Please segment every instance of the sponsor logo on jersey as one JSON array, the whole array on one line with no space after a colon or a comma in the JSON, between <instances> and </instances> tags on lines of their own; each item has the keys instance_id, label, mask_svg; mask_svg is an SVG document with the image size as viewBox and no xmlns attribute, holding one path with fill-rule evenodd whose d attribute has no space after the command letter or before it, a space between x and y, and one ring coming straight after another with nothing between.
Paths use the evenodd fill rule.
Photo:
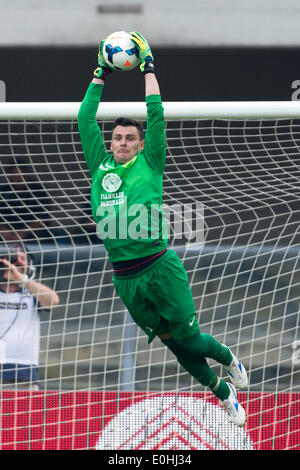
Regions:
<instances>
[{"instance_id":1,"label":"sponsor logo on jersey","mask_svg":"<svg viewBox=\"0 0 300 470\"><path fill-rule=\"evenodd\" d=\"M9 310L13 310L28 309L28 304L25 302L0 302L0 310L5 310L5 309Z\"/></svg>"},{"instance_id":2,"label":"sponsor logo on jersey","mask_svg":"<svg viewBox=\"0 0 300 470\"><path fill-rule=\"evenodd\" d=\"M114 168L113 166L108 163L104 164L105 165L101 164L99 165L99 169L103 171L108 171Z\"/></svg>"},{"instance_id":3,"label":"sponsor logo on jersey","mask_svg":"<svg viewBox=\"0 0 300 470\"><path fill-rule=\"evenodd\" d=\"M105 191L110 193L113 192L117 191L120 187L122 183L122 181L120 177L116 174L112 173L105 175L103 179L102 180L102 186Z\"/></svg>"}]
</instances>

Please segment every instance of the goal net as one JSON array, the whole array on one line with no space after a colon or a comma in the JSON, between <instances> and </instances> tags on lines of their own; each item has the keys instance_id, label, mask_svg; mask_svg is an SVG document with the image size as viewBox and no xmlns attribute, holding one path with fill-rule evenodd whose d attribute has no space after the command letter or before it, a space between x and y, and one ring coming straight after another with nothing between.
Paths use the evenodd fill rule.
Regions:
<instances>
[{"instance_id":1,"label":"goal net","mask_svg":"<svg viewBox=\"0 0 300 470\"><path fill-rule=\"evenodd\" d=\"M40 320L39 391L23 391L2 387L0 441L3 449L300 449L300 333L299 329L300 271L299 249L300 243L300 108L297 102L261 103L165 103L167 146L167 161L164 179L164 208L168 215L169 229L169 246L178 253L188 274L201 330L230 347L245 366L249 375L249 389L238 394L248 414L248 424L241 430L231 424L217 400L178 365L173 355L156 338L149 346L146 336L135 324L115 292L111 281L112 269L91 216L90 201L90 178L82 151L77 124L78 103L0 103L1 212L0 231L2 245L22 239L35 258L36 280L54 289L60 297L60 304L47 311L38 306ZM120 114L145 120L144 103L103 103L98 117L107 146L110 139L112 120ZM211 365L221 377L226 378L226 371L210 360ZM7 340L0 322L1 341ZM6 362L3 353L0 360L2 369Z\"/></svg>"}]
</instances>

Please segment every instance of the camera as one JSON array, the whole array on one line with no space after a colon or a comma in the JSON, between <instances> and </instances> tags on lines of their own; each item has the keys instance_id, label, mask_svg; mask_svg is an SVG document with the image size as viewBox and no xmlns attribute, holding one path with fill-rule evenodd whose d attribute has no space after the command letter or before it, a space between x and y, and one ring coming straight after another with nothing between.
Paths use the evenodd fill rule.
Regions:
<instances>
[{"instance_id":1,"label":"camera","mask_svg":"<svg viewBox=\"0 0 300 470\"><path fill-rule=\"evenodd\" d=\"M21 252L25 253L27 261L26 273L29 279L34 279L36 269L34 265L34 259L33 254L29 253L25 246L20 244L16 244L8 245L0 244L0 259L4 259L8 260L12 264L16 264L18 260L18 253ZM0 282L7 282L4 278L4 273L7 268L1 261L0 264Z\"/></svg>"}]
</instances>

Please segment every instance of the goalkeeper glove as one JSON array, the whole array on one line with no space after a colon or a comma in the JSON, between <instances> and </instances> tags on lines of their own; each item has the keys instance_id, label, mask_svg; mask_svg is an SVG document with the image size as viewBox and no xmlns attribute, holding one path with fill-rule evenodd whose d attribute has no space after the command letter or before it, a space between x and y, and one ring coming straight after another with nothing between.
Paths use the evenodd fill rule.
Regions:
<instances>
[{"instance_id":1,"label":"goalkeeper glove","mask_svg":"<svg viewBox=\"0 0 300 470\"><path fill-rule=\"evenodd\" d=\"M104 40L100 42L100 43L98 51L98 67L95 69L93 74L94 78L103 79L101 80L105 81L109 73L113 71L107 64L104 59L102 51L103 51Z\"/></svg>"},{"instance_id":2,"label":"goalkeeper glove","mask_svg":"<svg viewBox=\"0 0 300 470\"><path fill-rule=\"evenodd\" d=\"M140 33L136 32L131 32L131 39L136 45L139 51L139 56L141 61L140 68L141 72L145 74L148 73L154 73L154 60L152 52L149 45L147 41Z\"/></svg>"}]
</instances>

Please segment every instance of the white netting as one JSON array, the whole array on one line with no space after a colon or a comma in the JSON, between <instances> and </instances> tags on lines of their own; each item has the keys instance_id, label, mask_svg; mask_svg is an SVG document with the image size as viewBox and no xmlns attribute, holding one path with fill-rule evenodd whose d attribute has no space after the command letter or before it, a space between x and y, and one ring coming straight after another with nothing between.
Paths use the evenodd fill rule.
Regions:
<instances>
[{"instance_id":1,"label":"white netting","mask_svg":"<svg viewBox=\"0 0 300 470\"><path fill-rule=\"evenodd\" d=\"M295 119L257 120L194 119L190 120L167 120L168 153L164 184L164 203L169 206L204 207L205 244L187 243L187 239L174 237L171 230L170 243L181 257L189 276L202 332L207 332L231 348L248 369L250 383L248 400L257 393L290 394L289 408L299 403L298 391L300 383L299 364L299 299L300 265L299 256L300 188L299 183L300 165L300 121ZM136 327L115 293L111 281L112 270L91 218L89 174L83 156L76 121L2 120L0 124L1 192L1 235L4 240L22 237L34 254L38 272L37 279L54 288L60 297L60 305L49 312L41 311L41 346L40 355L41 389L71 391L87 390L98 391L189 392L199 392L203 388L178 366L174 358L156 338L149 347L145 335ZM108 120L101 123L105 140L109 141L112 122ZM214 366L224 378L224 369ZM264 415L261 409L261 421L257 428L262 425Z\"/></svg>"}]
</instances>

